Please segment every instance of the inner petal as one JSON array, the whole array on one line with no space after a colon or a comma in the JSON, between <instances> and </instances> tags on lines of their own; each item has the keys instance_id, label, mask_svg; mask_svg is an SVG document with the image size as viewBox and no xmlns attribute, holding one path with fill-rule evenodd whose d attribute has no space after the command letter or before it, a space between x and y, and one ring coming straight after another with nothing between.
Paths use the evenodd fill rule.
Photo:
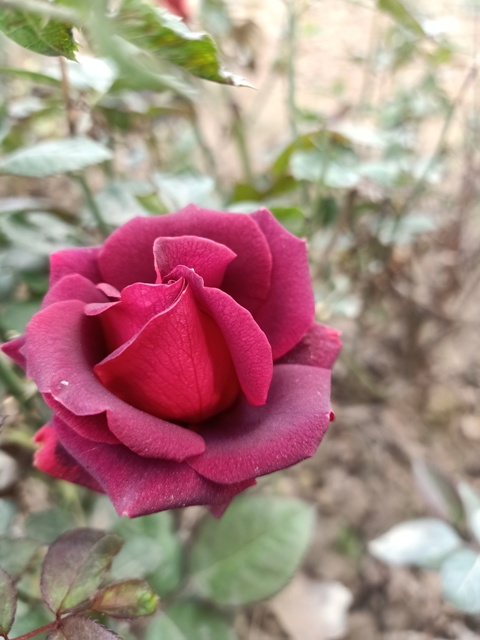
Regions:
<instances>
[{"instance_id":1,"label":"inner petal","mask_svg":"<svg viewBox=\"0 0 480 640\"><path fill-rule=\"evenodd\" d=\"M155 268L157 273L157 282L162 282L162 278L168 275L177 265L182 265L194 270L203 279L205 286L220 287L228 265L236 258L236 254L229 248L223 244L214 241L210 239L196 236L180 236L176 237L160 237L155 240L154 247Z\"/></svg>"},{"instance_id":2,"label":"inner petal","mask_svg":"<svg viewBox=\"0 0 480 640\"><path fill-rule=\"evenodd\" d=\"M228 348L221 332L214 320L197 306L191 287L187 284L174 304L151 319L141 331L95 366L94 371L105 387L123 400L144 411L168 420L186 422L199 422L219 413L231 405L238 395L240 387Z\"/></svg>"}]
</instances>

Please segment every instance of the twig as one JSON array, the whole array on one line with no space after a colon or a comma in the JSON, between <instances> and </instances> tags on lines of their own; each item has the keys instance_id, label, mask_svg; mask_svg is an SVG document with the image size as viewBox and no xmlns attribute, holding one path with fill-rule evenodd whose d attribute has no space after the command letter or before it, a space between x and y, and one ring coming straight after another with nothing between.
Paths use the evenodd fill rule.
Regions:
<instances>
[{"instance_id":1,"label":"twig","mask_svg":"<svg viewBox=\"0 0 480 640\"><path fill-rule=\"evenodd\" d=\"M95 198L83 174L76 174L74 177L82 189L85 201L96 223L99 230L105 239L110 233L110 228L104 219L100 210L95 200Z\"/></svg>"}]
</instances>

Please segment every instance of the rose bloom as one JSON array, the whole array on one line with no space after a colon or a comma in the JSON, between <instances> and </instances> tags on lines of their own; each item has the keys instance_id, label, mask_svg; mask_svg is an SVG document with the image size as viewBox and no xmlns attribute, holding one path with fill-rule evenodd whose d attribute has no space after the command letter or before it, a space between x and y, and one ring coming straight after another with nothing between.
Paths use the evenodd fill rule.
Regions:
<instances>
[{"instance_id":1,"label":"rose bloom","mask_svg":"<svg viewBox=\"0 0 480 640\"><path fill-rule=\"evenodd\" d=\"M179 212L157 217L137 217L114 232L101 247L63 249L51 256L50 287L39 312L30 320L25 334L2 346L4 351L32 378L55 415L35 436L40 448L35 457L36 466L49 474L108 494L120 515L136 516L194 504L206 505L219 516L236 494L255 484L255 478L292 465L314 454L331 420L330 393L330 370L341 347L337 331L314 322L314 303L305 242L288 233L265 208L250 214L222 213L190 205Z\"/></svg>"},{"instance_id":2,"label":"rose bloom","mask_svg":"<svg viewBox=\"0 0 480 640\"><path fill-rule=\"evenodd\" d=\"M183 18L184 20L188 20L189 16L189 12L187 8L187 0L157 0L158 4L164 5L168 10Z\"/></svg>"}]
</instances>

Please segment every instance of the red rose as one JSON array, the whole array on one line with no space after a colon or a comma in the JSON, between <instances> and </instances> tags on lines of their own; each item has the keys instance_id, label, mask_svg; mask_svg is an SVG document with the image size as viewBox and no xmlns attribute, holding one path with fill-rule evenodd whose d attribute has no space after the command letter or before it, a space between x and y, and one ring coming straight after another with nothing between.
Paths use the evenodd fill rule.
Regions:
<instances>
[{"instance_id":1,"label":"red rose","mask_svg":"<svg viewBox=\"0 0 480 640\"><path fill-rule=\"evenodd\" d=\"M187 8L187 4L186 0L159 0L158 4L163 4L172 12L183 18L184 20L188 20L189 16L189 13Z\"/></svg>"},{"instance_id":2,"label":"red rose","mask_svg":"<svg viewBox=\"0 0 480 640\"><path fill-rule=\"evenodd\" d=\"M135 218L113 233L102 247L68 249L51 255L51 284L41 309L28 324L26 334L3 346L4 351L27 371L54 412L54 418L35 435L42 447L36 455L36 466L50 474L108 494L119 513L134 516L195 504L206 504L219 514L236 494L254 484L257 477L285 468L313 455L330 420L330 370L341 346L336 331L314 322L314 304L305 243L284 230L266 208L249 215L204 210L192 205L167 216Z\"/></svg>"}]
</instances>

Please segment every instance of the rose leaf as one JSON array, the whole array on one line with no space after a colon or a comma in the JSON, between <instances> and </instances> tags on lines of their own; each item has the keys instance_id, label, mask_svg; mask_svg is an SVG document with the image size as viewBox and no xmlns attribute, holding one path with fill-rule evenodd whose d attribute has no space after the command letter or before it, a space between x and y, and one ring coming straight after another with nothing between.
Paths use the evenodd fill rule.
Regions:
<instances>
[{"instance_id":1,"label":"rose leaf","mask_svg":"<svg viewBox=\"0 0 480 640\"><path fill-rule=\"evenodd\" d=\"M200 603L192 602L177 602L167 609L167 611L154 619L147 628L145 640L180 640L190 640L195 637L202 637L211 640L234 640L234 635L227 622L221 614Z\"/></svg>"},{"instance_id":2,"label":"rose leaf","mask_svg":"<svg viewBox=\"0 0 480 640\"><path fill-rule=\"evenodd\" d=\"M201 528L197 542L193 549L191 564L192 577L197 590L203 595L220 604L239 605L264 599L279 591L288 581L299 566L310 540L314 522L314 509L300 500L263 496L237 498L220 520L207 519Z\"/></svg>"},{"instance_id":3,"label":"rose leaf","mask_svg":"<svg viewBox=\"0 0 480 640\"><path fill-rule=\"evenodd\" d=\"M77 605L91 597L99 586L110 568L113 558L120 550L122 542L117 536L92 529L82 528L68 532L59 537L50 547L43 563L41 579L41 589L44 600L50 609L55 613L59 613Z\"/></svg>"}]
</instances>

